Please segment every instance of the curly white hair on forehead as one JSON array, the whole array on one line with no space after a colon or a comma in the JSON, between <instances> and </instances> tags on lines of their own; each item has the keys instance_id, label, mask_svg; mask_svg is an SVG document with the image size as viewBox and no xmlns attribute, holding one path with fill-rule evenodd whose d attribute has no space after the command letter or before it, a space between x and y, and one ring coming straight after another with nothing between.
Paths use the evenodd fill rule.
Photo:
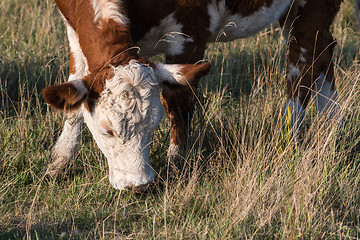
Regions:
<instances>
[{"instance_id":1,"label":"curly white hair on forehead","mask_svg":"<svg viewBox=\"0 0 360 240\"><path fill-rule=\"evenodd\" d=\"M128 65L122 66L114 67L114 75L111 79L107 80L104 90L101 94L98 103L100 110L99 114L103 120L113 131L115 136L119 137L124 143L134 136L135 133L142 132L147 125L151 126L151 120L149 119L152 109L151 103L154 98L160 99L160 86L159 82L156 78L153 69L147 65L139 63L135 60L131 60Z\"/></svg>"}]
</instances>

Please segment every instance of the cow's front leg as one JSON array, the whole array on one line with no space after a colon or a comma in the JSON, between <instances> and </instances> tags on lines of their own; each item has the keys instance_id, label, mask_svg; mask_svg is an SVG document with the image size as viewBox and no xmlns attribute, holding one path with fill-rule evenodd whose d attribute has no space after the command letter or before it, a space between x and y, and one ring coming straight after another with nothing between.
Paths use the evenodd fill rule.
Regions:
<instances>
[{"instance_id":1,"label":"cow's front leg","mask_svg":"<svg viewBox=\"0 0 360 240\"><path fill-rule=\"evenodd\" d=\"M49 161L45 168L45 174L53 175L53 176L64 170L74 158L75 154L77 153L79 144L81 137L83 119L82 114L82 110L77 111L66 114L66 118L62 132L53 148L52 148Z\"/></svg>"},{"instance_id":2,"label":"cow's front leg","mask_svg":"<svg viewBox=\"0 0 360 240\"><path fill-rule=\"evenodd\" d=\"M162 92L162 101L171 122L171 140L168 152L168 158L172 158L178 155L181 147L186 147L189 134L190 134L191 122L193 116L195 104L196 103L197 83L194 84L186 87L165 87ZM206 47L206 41L197 39L197 40L187 42L184 46L182 53L174 56L167 56L166 59L167 63L178 64L188 63L193 64L203 59L204 54Z\"/></svg>"},{"instance_id":3,"label":"cow's front leg","mask_svg":"<svg viewBox=\"0 0 360 240\"><path fill-rule=\"evenodd\" d=\"M195 100L194 94L196 93L196 87L192 88L188 87L182 87L184 88L174 89L165 88L162 92L162 100L168 116L170 118L171 126L171 140L168 151L168 158L172 158L176 157L179 153L180 147L181 145L186 146L187 140L190 130L190 126L194 110Z\"/></svg>"}]
</instances>

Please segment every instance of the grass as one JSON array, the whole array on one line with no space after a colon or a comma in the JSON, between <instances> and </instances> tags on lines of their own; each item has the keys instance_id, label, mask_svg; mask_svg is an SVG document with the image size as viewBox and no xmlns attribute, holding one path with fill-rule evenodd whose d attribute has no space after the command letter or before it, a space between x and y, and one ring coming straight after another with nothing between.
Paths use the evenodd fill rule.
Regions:
<instances>
[{"instance_id":1,"label":"grass","mask_svg":"<svg viewBox=\"0 0 360 240\"><path fill-rule=\"evenodd\" d=\"M296 143L282 123L286 99L285 87L286 69L286 48L276 25L249 39L228 43L211 44L206 56L214 64L211 74L202 80L193 126L193 134L181 164L169 168L165 159L169 138L169 122L165 118L154 134L150 160L157 174L155 191L146 195L137 195L129 190L115 191L108 182L106 161L85 127L82 139L81 148L69 173L56 179L43 179L42 172L51 148L62 128L63 115L48 108L38 92L44 86L64 81L68 73L68 52L65 28L52 0L3 0L0 4L0 144L0 239L236 239L360 239L360 109L359 35L353 15L353 2L346 1L332 29L338 42L334 55L335 71L344 120L343 128L335 130L316 111L312 105L308 108L305 123L306 131L301 142Z\"/></svg>"}]
</instances>

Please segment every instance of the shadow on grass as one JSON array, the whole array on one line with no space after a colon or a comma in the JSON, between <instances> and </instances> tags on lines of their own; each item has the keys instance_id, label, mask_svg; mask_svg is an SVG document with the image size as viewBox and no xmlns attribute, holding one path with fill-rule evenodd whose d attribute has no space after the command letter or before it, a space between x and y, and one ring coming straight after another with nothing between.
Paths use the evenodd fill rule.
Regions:
<instances>
[{"instance_id":1,"label":"shadow on grass","mask_svg":"<svg viewBox=\"0 0 360 240\"><path fill-rule=\"evenodd\" d=\"M31 239L39 239L43 240L50 239L81 239L81 233L79 229L72 227L74 226L61 224L53 226L45 225L41 225L35 226L31 229L30 233ZM14 228L8 231L0 230L0 239L5 240L10 240L27 239L27 233L25 228Z\"/></svg>"},{"instance_id":2,"label":"shadow on grass","mask_svg":"<svg viewBox=\"0 0 360 240\"><path fill-rule=\"evenodd\" d=\"M60 59L54 57L51 59L40 59L37 61L17 59L8 62L0 61L0 110L4 111L6 110L10 110L15 107L20 103L29 102L34 103L36 100L41 99L41 89L56 82L64 81L66 74L66 68L62 67Z\"/></svg>"}]
</instances>

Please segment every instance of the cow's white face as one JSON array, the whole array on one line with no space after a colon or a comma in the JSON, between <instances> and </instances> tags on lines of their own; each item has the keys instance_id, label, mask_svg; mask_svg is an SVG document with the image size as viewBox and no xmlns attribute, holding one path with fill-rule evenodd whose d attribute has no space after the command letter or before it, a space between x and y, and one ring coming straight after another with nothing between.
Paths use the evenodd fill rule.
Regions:
<instances>
[{"instance_id":1,"label":"cow's white face","mask_svg":"<svg viewBox=\"0 0 360 240\"><path fill-rule=\"evenodd\" d=\"M84 80L75 80L55 86L45 88L42 92L46 102L59 110L72 111L81 107L85 121L99 147L106 157L109 165L109 178L112 185L117 189L122 189L129 186L141 186L150 182L155 176L149 160L149 149L152 134L163 115L163 107L160 97L161 84L180 85L190 85L197 82L200 77L208 73L210 67L209 63L194 65L190 64L178 65L154 64L153 67L131 60L126 66L111 67L111 78L104 79L104 86L96 99L92 101L90 108L88 98L95 87L91 86L95 81L85 77ZM88 107L84 107L83 103L88 103Z\"/></svg>"},{"instance_id":2,"label":"cow's white face","mask_svg":"<svg viewBox=\"0 0 360 240\"><path fill-rule=\"evenodd\" d=\"M153 69L146 65L132 61L127 65L114 68L114 77L106 81L106 86L96 103L92 112L84 111L84 118L91 132L99 147L107 158L109 166L109 178L111 183L115 188L120 189L130 185L138 186L146 184L154 178L154 173L149 161L149 149L151 136L163 115L163 108L160 98L160 86L159 81L156 77Z\"/></svg>"}]
</instances>

